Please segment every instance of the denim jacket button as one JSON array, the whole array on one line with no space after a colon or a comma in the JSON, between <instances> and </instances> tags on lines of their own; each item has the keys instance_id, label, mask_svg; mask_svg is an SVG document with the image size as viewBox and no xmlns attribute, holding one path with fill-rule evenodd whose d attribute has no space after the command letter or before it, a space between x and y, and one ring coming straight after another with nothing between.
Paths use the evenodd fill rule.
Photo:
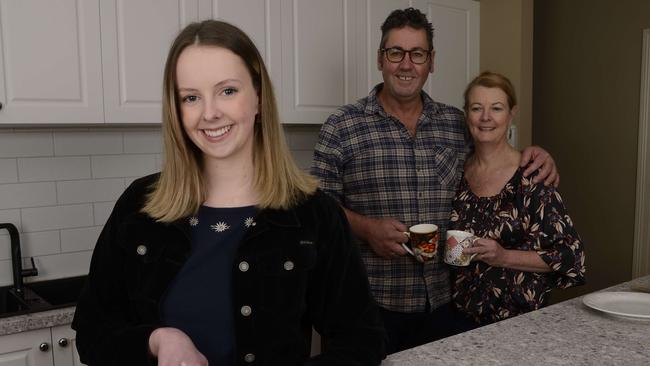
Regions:
<instances>
[{"instance_id":1,"label":"denim jacket button","mask_svg":"<svg viewBox=\"0 0 650 366\"><path fill-rule=\"evenodd\" d=\"M240 310L241 314L246 317L252 314L252 308L250 306L244 305L246 306L242 306Z\"/></svg>"},{"instance_id":2,"label":"denim jacket button","mask_svg":"<svg viewBox=\"0 0 650 366\"><path fill-rule=\"evenodd\" d=\"M250 267L248 262L244 261L241 261L238 266L238 267L241 272L245 272L248 271L249 267Z\"/></svg>"},{"instance_id":3,"label":"denim jacket button","mask_svg":"<svg viewBox=\"0 0 650 366\"><path fill-rule=\"evenodd\" d=\"M255 355L251 353L247 353L244 357L244 361L248 363L251 363L255 361Z\"/></svg>"},{"instance_id":4,"label":"denim jacket button","mask_svg":"<svg viewBox=\"0 0 650 366\"><path fill-rule=\"evenodd\" d=\"M137 249L136 247L136 252L140 255L142 256L146 254L147 252L147 247L144 245L138 245Z\"/></svg>"},{"instance_id":5,"label":"denim jacket button","mask_svg":"<svg viewBox=\"0 0 650 366\"><path fill-rule=\"evenodd\" d=\"M288 271L291 271L294 267L294 263L291 261L288 261L284 262L284 269Z\"/></svg>"}]
</instances>

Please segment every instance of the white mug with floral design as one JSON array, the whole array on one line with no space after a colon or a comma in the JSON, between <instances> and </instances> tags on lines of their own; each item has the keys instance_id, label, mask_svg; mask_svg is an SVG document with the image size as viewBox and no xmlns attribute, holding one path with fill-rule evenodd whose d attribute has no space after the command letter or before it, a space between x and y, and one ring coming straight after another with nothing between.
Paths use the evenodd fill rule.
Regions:
<instances>
[{"instance_id":1,"label":"white mug with floral design","mask_svg":"<svg viewBox=\"0 0 650 366\"><path fill-rule=\"evenodd\" d=\"M472 233L466 231L454 230L447 230L447 237L445 245L445 254L444 261L448 264L458 266L467 266L469 264L476 254L463 254L463 249L471 247L478 238Z\"/></svg>"}]
</instances>

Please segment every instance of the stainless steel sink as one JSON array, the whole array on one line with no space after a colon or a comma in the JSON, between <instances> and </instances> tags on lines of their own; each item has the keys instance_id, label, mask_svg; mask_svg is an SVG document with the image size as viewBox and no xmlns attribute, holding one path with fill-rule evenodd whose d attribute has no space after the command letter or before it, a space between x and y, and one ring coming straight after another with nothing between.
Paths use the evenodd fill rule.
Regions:
<instances>
[{"instance_id":1,"label":"stainless steel sink","mask_svg":"<svg viewBox=\"0 0 650 366\"><path fill-rule=\"evenodd\" d=\"M24 284L22 296L17 295L12 286L0 287L0 318L66 307L75 305L78 297L85 282L87 276L75 277L29 283Z\"/></svg>"}]
</instances>

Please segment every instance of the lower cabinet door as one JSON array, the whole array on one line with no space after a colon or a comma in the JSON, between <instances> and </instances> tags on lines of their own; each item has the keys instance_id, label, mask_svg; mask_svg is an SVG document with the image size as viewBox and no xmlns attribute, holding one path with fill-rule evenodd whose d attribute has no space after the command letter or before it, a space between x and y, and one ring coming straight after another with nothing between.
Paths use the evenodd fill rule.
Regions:
<instances>
[{"instance_id":1,"label":"lower cabinet door","mask_svg":"<svg viewBox=\"0 0 650 366\"><path fill-rule=\"evenodd\" d=\"M50 328L41 329L2 336L0 336L0 366L53 366L53 361Z\"/></svg>"},{"instance_id":2,"label":"lower cabinet door","mask_svg":"<svg viewBox=\"0 0 650 366\"><path fill-rule=\"evenodd\" d=\"M80 361L76 350L75 331L68 325L62 325L51 328L52 345L54 361L54 366L72 366L83 365Z\"/></svg>"}]
</instances>

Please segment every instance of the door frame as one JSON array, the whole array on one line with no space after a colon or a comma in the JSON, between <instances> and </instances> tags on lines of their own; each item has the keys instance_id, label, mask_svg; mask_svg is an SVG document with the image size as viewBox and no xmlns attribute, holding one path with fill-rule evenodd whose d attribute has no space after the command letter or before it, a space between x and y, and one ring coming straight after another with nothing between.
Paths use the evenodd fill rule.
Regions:
<instances>
[{"instance_id":1,"label":"door frame","mask_svg":"<svg viewBox=\"0 0 650 366\"><path fill-rule=\"evenodd\" d=\"M640 106L638 140L637 179L635 217L635 225L632 276L634 278L650 274L650 228L648 224L650 220L650 106L650 29L645 29L643 33L641 82L640 91Z\"/></svg>"}]
</instances>

